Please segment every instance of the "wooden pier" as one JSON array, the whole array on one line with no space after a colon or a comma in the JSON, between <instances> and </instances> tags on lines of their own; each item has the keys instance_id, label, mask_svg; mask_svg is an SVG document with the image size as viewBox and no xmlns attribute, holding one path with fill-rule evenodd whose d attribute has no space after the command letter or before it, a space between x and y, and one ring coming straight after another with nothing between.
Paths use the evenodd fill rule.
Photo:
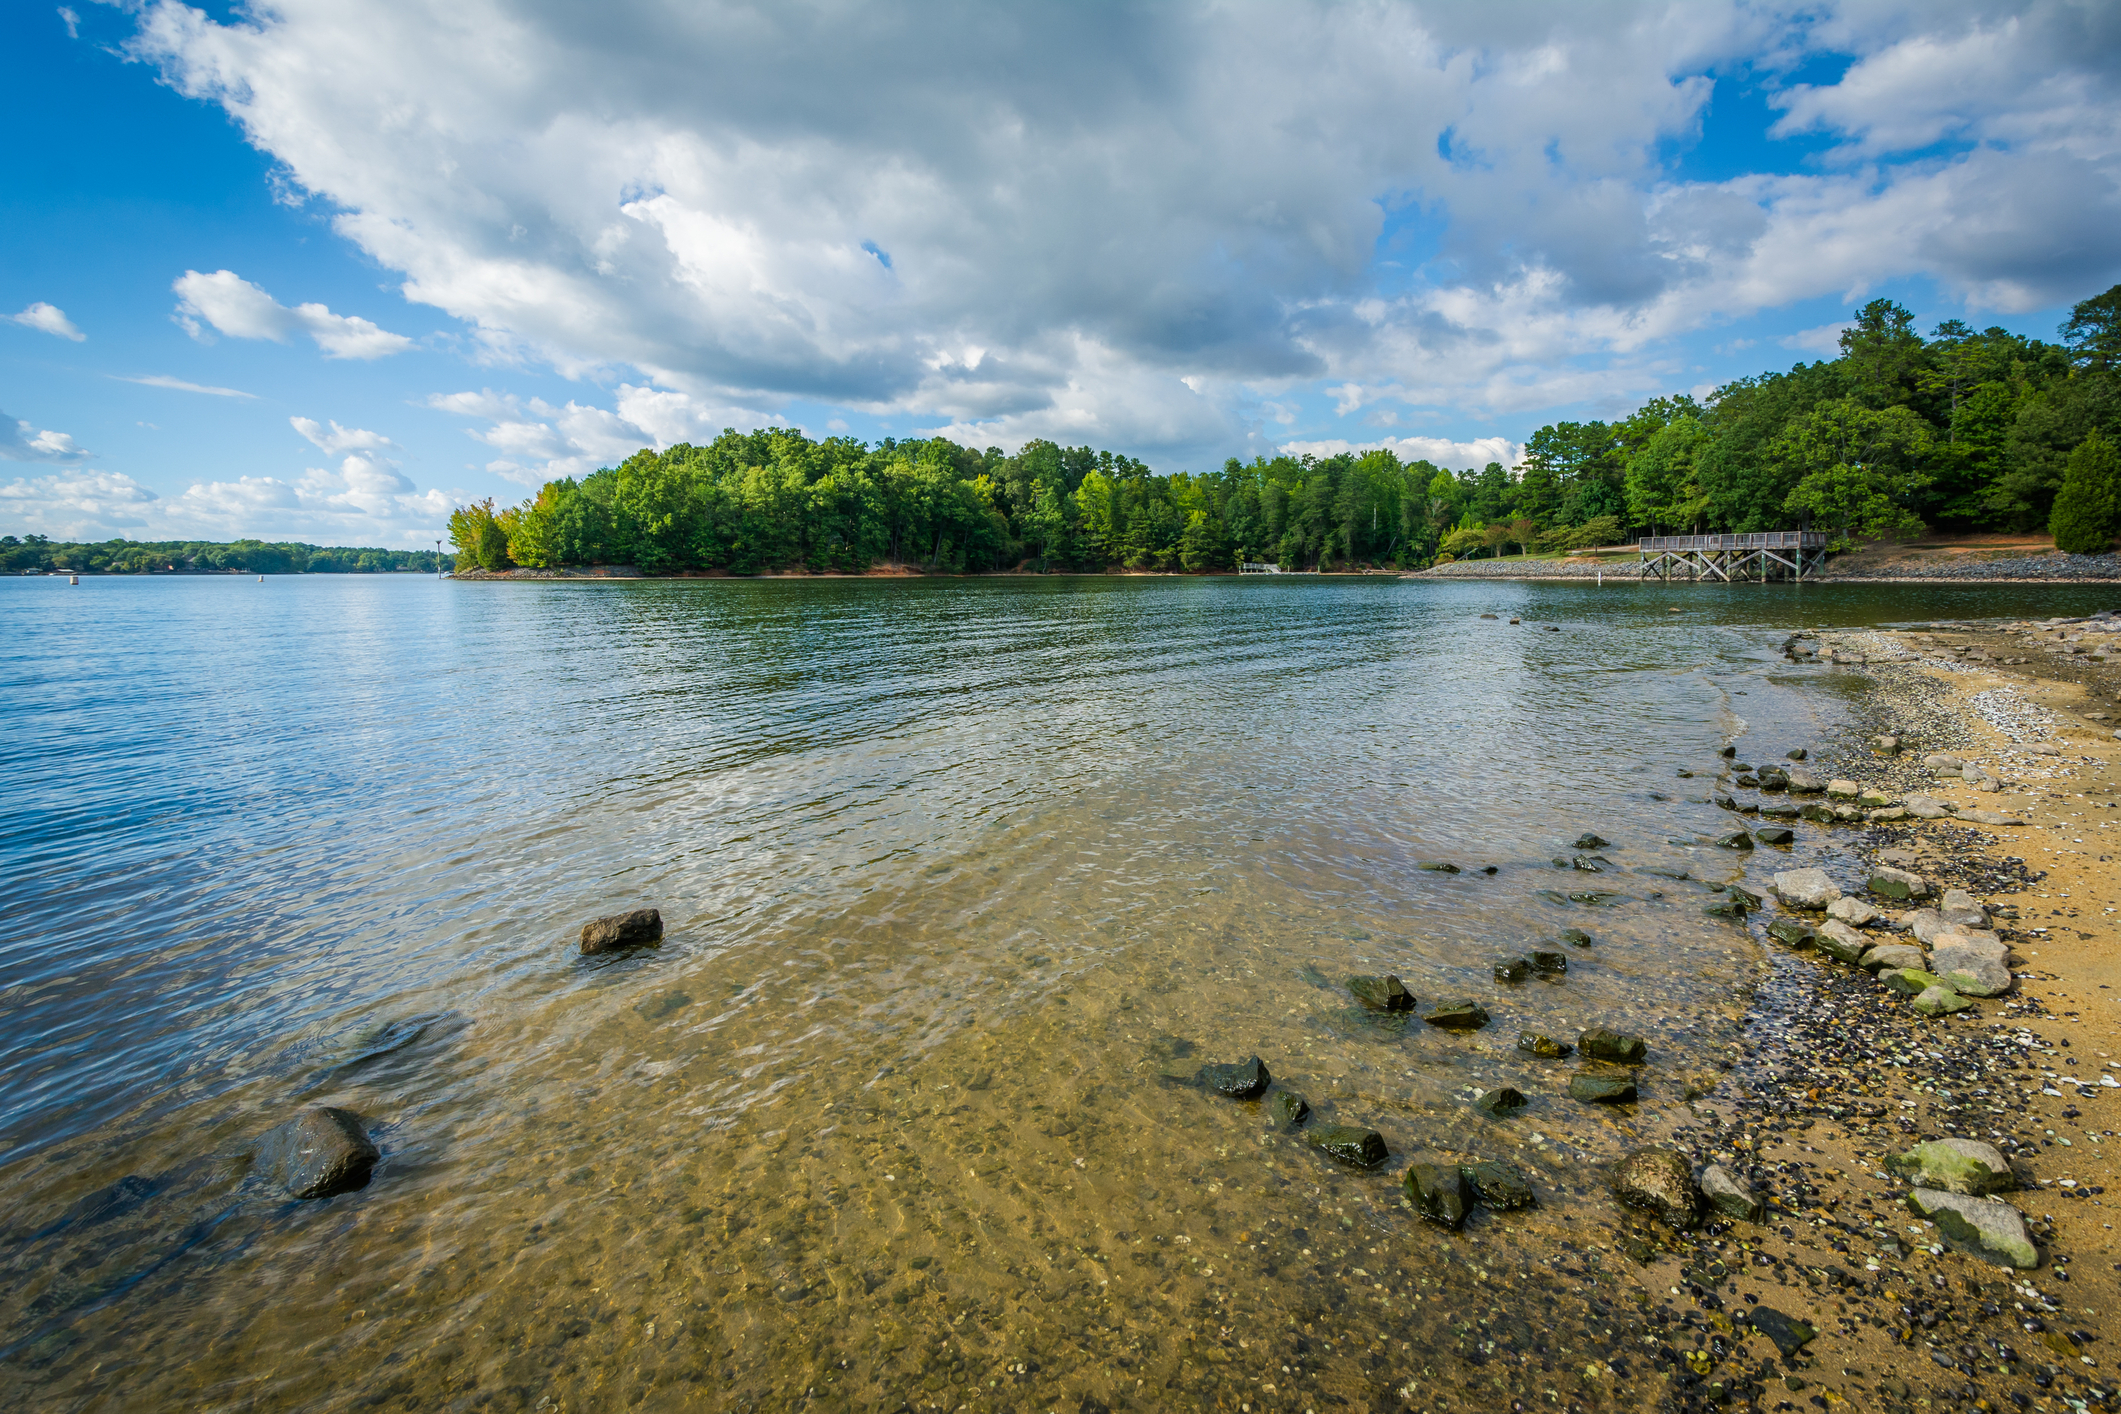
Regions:
<instances>
[{"instance_id":1,"label":"wooden pier","mask_svg":"<svg viewBox=\"0 0 2121 1414\"><path fill-rule=\"evenodd\" d=\"M1639 578L1769 582L1773 580L1797 582L1817 575L1824 565L1829 535L1814 531L1779 531L1742 534L1648 537L1639 541Z\"/></svg>"}]
</instances>

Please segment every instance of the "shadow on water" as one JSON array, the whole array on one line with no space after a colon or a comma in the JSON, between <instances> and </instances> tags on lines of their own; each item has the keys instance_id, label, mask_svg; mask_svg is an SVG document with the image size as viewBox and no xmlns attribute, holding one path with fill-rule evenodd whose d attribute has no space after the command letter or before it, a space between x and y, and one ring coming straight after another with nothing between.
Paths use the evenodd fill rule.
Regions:
<instances>
[{"instance_id":1,"label":"shadow on water","mask_svg":"<svg viewBox=\"0 0 2121 1414\"><path fill-rule=\"evenodd\" d=\"M87 584L66 599L4 582L0 758L27 804L7 847L0 1048L0 1386L15 1404L335 1408L1323 1407L1637 1406L1655 1390L1602 1166L1717 1083L1762 961L1746 931L1703 910L1744 868L1710 844L1726 821L1706 797L1723 741L1812 742L1842 708L1771 652L1791 624L1975 612L1928 588L1780 594L1572 586L1060 580L460 586L314 578L244 597L213 581ZM246 1172L247 1145L300 1102L342 1105L367 1117L386 1154L369 1188L319 1203L289 1203ZM1402 1183L1414 1163L1516 1164L1539 1201L1446 1231L1415 1216ZM1635 1105L1571 1101L1569 1079L1614 1068L1519 1050L1520 1030L1566 1037L1603 1023L1649 1038ZM1192 1083L1201 1065L1257 1056L1314 1111L1304 1130ZM1356 1006L1344 979L1388 972L1424 1001L1474 998L1493 1020L1467 1033ZM667 921L661 949L584 961L569 940L584 918L652 902ZM1305 1136L1329 1123L1377 1129L1390 1154L1368 1171L1325 1158ZM1566 952L1566 975L1499 982L1494 966L1535 947ZM1527 1104L1492 1118L1469 1099L1504 1085Z\"/></svg>"}]
</instances>

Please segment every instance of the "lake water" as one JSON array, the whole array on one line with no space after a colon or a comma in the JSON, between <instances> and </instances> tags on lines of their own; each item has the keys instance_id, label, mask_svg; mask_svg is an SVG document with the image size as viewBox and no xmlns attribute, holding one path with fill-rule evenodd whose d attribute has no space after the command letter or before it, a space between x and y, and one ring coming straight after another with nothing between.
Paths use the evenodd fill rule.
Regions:
<instances>
[{"instance_id":1,"label":"lake water","mask_svg":"<svg viewBox=\"0 0 2121 1414\"><path fill-rule=\"evenodd\" d=\"M1547 1391L1626 1408L1651 1367L1623 1356L1615 1209L1597 1169L1716 1081L1765 961L1745 931L1702 915L1709 888L1740 868L1705 842L1730 820L1704 800L1725 741L1762 760L1827 739L1859 674L1783 667L1773 649L1789 626L2104 608L2106 589L2032 586L1608 586L1286 578L493 584L317 577L0 581L0 756L9 792L0 891L0 1388L10 1405L76 1409L1138 1408L1497 1407ZM247 1174L247 1143L301 1104L364 1114L385 1157L363 1192L296 1204ZM1326 1122L1377 1128L1393 1158L1367 1173L1323 1159L1264 1111L1190 1086L1199 1065L1257 1055ZM1541 1204L1445 1234L1405 1209L1398 1180L1415 1159L1516 1162ZM1564 1036L1601 1022L1649 1037L1639 1106L1585 1107L1561 1093L1584 1062L1536 1060L1513 1046L1524 1027ZM1366 1014L1341 985L1354 972L1396 972L1421 1000L1475 997L1494 1021L1468 1035ZM573 936L588 917L652 904L667 922L660 949L584 960ZM1565 978L1497 983L1494 962L1584 929ZM1582 830L1608 837L1606 874L1553 868ZM1499 1122L1467 1106L1471 1091L1509 1083L1531 1104ZM93 1221L65 1221L70 1204L131 1177Z\"/></svg>"}]
</instances>

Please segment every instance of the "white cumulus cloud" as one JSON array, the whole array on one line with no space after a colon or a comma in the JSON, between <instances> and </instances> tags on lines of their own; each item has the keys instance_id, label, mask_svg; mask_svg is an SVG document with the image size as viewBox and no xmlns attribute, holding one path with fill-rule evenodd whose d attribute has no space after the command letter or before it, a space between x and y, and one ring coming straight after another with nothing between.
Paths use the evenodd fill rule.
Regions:
<instances>
[{"instance_id":1,"label":"white cumulus cloud","mask_svg":"<svg viewBox=\"0 0 2121 1414\"><path fill-rule=\"evenodd\" d=\"M485 469L529 487L560 477L578 477L618 462L647 446L660 450L682 442L707 443L727 427L747 431L786 419L743 408L709 405L680 392L622 383L616 391L614 410L570 401L563 406L486 390L430 395L426 406L484 422L485 426L468 429L470 436L501 454L485 463Z\"/></svg>"},{"instance_id":2,"label":"white cumulus cloud","mask_svg":"<svg viewBox=\"0 0 2121 1414\"><path fill-rule=\"evenodd\" d=\"M90 454L77 446L69 434L36 428L28 421L15 419L0 411L0 460L70 464L86 460Z\"/></svg>"},{"instance_id":3,"label":"white cumulus cloud","mask_svg":"<svg viewBox=\"0 0 2121 1414\"><path fill-rule=\"evenodd\" d=\"M263 289L225 269L209 274L188 270L172 284L179 298L175 319L195 337L204 337L203 324L228 337L286 342L296 334L307 334L328 358L370 360L402 352L414 346L412 339L387 331L367 319L334 314L322 303L306 303L290 308L279 304Z\"/></svg>"},{"instance_id":4,"label":"white cumulus cloud","mask_svg":"<svg viewBox=\"0 0 2121 1414\"><path fill-rule=\"evenodd\" d=\"M411 298L464 320L481 355L598 376L694 407L774 409L798 398L934 423L968 439L1093 439L1142 450L1254 446L1257 408L1302 386L1355 387L1348 417L1399 407L1508 412L1666 391L1680 379L1666 340L1766 309L1925 276L1971 307L2020 311L2093 293L2121 274L2120 11L2051 1L1615 0L1597 6L1164 2L992 9L968 5L607 3L586 43L575 11L538 0L475 0L468 10L404 0L282 0L225 23L175 0L147 0L131 49L185 93L220 104ZM406 341L312 305L290 309L224 270L179 281L185 319L239 337L313 336L338 356L376 356ZM1780 106L1777 134L1831 140L1830 161L1696 181L1682 165L1720 91L1757 81ZM649 422L572 403L507 411L483 431L506 475L593 464ZM1837 82L1776 88L1777 76L1818 55L1852 60Z\"/></svg>"},{"instance_id":5,"label":"white cumulus cloud","mask_svg":"<svg viewBox=\"0 0 2121 1414\"><path fill-rule=\"evenodd\" d=\"M1291 455L1333 456L1343 453L1385 449L1393 451L1402 461L1427 461L1448 470L1479 469L1493 462L1512 468L1523 458L1524 446L1499 436L1466 441L1414 436L1352 442L1340 439L1286 442L1278 449Z\"/></svg>"},{"instance_id":6,"label":"white cumulus cloud","mask_svg":"<svg viewBox=\"0 0 2121 1414\"><path fill-rule=\"evenodd\" d=\"M8 321L76 342L85 341L86 335L74 325L60 309L50 303L39 301L31 304L17 314L4 316Z\"/></svg>"}]
</instances>

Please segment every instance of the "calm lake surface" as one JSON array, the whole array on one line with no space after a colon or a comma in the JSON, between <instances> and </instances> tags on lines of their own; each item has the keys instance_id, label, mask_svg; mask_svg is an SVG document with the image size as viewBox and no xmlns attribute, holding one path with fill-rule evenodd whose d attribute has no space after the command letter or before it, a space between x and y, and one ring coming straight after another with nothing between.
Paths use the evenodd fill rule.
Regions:
<instances>
[{"instance_id":1,"label":"calm lake surface","mask_svg":"<svg viewBox=\"0 0 2121 1414\"><path fill-rule=\"evenodd\" d=\"M2111 590L2068 586L1611 586L1280 578L490 584L314 577L0 581L0 760L8 786L0 896L0 1391L10 1405L73 1409L1138 1408L1500 1407L1548 1389L1625 1408L1648 1363L1619 1357L1614 1208L1597 1168L1717 1079L1764 959L1743 930L1702 916L1707 887L1740 875L1706 793L1727 740L1757 761L1828 741L1860 673L1784 667L1774 649L1789 627L2106 608ZM247 1143L301 1104L363 1113L385 1157L364 1192L297 1205L247 1174ZM1250 1105L1187 1084L1200 1064L1256 1055L1327 1122L1376 1127L1393 1157L1370 1173L1332 1164ZM1541 1203L1445 1234L1405 1210L1398 1181L1415 1159L1514 1161ZM1589 1108L1561 1093L1584 1065L1516 1051L1524 1027L1565 1037L1605 1022L1649 1037L1639 1106ZM1477 998L1494 1022L1466 1035L1364 1013L1340 984L1353 972L1396 972L1420 999ZM667 922L660 949L584 960L573 937L588 917L652 904ZM1566 978L1497 983L1493 963L1582 928ZM1553 868L1582 830L1608 838L1606 874ZM1472 1091L1510 1083L1531 1103L1501 1122L1468 1107ZM82 1199L131 1178L84 1218Z\"/></svg>"}]
</instances>

